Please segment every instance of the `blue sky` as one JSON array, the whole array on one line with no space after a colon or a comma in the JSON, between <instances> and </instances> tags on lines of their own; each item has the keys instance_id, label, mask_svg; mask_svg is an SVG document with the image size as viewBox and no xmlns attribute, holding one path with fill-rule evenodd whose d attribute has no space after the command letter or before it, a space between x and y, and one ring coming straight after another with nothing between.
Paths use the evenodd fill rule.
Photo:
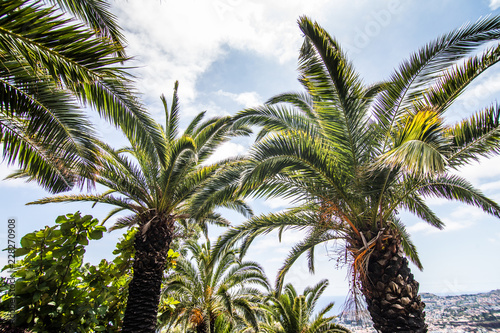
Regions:
<instances>
[{"instance_id":1,"label":"blue sky","mask_svg":"<svg viewBox=\"0 0 500 333\"><path fill-rule=\"evenodd\" d=\"M388 77L394 68L412 52L438 36L482 16L500 13L498 0L442 1L363 0L307 1L295 0L271 1L215 0L158 1L116 0L112 5L129 43L128 54L134 57L134 73L145 104L155 118L162 122L163 115L159 97L161 92L170 97L175 79L180 81L179 89L184 125L194 115L204 110L213 115L230 115L246 107L258 105L275 94L301 89L297 81L296 62L302 38L296 23L298 16L305 14L316 20L339 41L366 83L371 83ZM412 267L423 292L453 294L500 289L500 266L497 261L500 250L500 221L484 214L475 208L445 201L429 200L430 204L448 226L442 231L434 230L408 214L402 216L419 250L424 267L423 273ZM25 184L19 181L0 181L1 219L17 218L19 236L52 223L58 215L80 211L102 219L110 208L103 205L93 209L86 204L57 204L41 206L24 206L26 202L49 195L34 184ZM457 121L496 101L500 95L500 67L494 67L465 92L447 114L449 121ZM317 273L311 277L303 260L289 272L288 280L302 288L324 278L331 279L326 295L345 295L348 287L345 268L336 269L336 261L332 253L325 250L317 253ZM262 263L270 279L274 280L277 270L293 244L301 238L300 233L287 233L280 244L275 234L258 238L250 250L249 257ZM493 158L464 168L460 172L493 199L500 201L500 158ZM109 256L120 234L118 230L88 248L87 259L94 262ZM251 143L249 139L240 139L229 143L217 152L217 158L244 153ZM118 146L124 144L119 134L103 120L93 117L101 137ZM250 201L256 213L285 209L289 203L280 199ZM2 223L4 230L0 230L0 246L6 244L6 223ZM227 215L236 225L244 219L232 213ZM3 162L0 166L0 178L6 176L9 171ZM0 266L6 264L6 253L0 256ZM212 237L218 235L222 230L211 229Z\"/></svg>"}]
</instances>

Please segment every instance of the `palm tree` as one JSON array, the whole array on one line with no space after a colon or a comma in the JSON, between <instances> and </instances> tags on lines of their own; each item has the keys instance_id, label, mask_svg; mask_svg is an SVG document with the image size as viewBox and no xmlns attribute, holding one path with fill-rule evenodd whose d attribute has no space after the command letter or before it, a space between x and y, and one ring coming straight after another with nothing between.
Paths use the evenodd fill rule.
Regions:
<instances>
[{"instance_id":1,"label":"palm tree","mask_svg":"<svg viewBox=\"0 0 500 333\"><path fill-rule=\"evenodd\" d=\"M326 313L333 309L334 303L329 303L313 317L318 300L328 285L328 280L323 280L313 287L305 289L303 295L299 295L293 285L287 284L281 294L275 293L262 307L265 311L268 319L265 324L261 324L261 330L265 333L294 333L298 332L305 333L332 333L351 332L345 328L334 323L335 316L325 317Z\"/></svg>"},{"instance_id":2,"label":"palm tree","mask_svg":"<svg viewBox=\"0 0 500 333\"><path fill-rule=\"evenodd\" d=\"M178 260L175 272L165 280L164 297L171 297L180 303L176 305L175 310L165 314L166 325L170 329L178 325L188 328L197 333L219 333L230 328L233 333L236 327L240 327L247 322L257 333L259 328L256 311L259 303L264 297L261 290L248 286L254 284L269 291L270 287L263 270L257 263L248 261L241 262L238 258L236 250L229 250L216 257L213 252L209 241L202 245L192 240L185 244L186 249L191 253L191 259L186 256Z\"/></svg>"},{"instance_id":3,"label":"palm tree","mask_svg":"<svg viewBox=\"0 0 500 333\"><path fill-rule=\"evenodd\" d=\"M89 106L97 110L99 114L131 135L137 135L142 144L152 146L152 136L159 136L152 121L137 101L130 84L130 80L121 64L125 59L122 35L113 15L107 11L108 5L105 1L90 1L51 0L46 3L40 0L4 0L0 4L0 140L4 157L9 164L17 163L21 170L12 177L27 177L38 182L47 189L56 192L70 189L83 178L77 176L84 174L91 175L95 170L97 148L91 139L96 136L89 121L79 106Z\"/></svg>"},{"instance_id":4,"label":"palm tree","mask_svg":"<svg viewBox=\"0 0 500 333\"><path fill-rule=\"evenodd\" d=\"M85 194L63 195L42 199L30 204L42 204L54 202L76 202L83 201L108 204L116 206L102 222L123 211L131 211L131 215L118 218L112 229L135 226L139 229L135 237L135 257L133 267L133 277L130 283L127 307L125 312L123 332L155 332L157 319L157 311L164 268L170 244L174 238L183 236L181 227L187 219L201 223L209 222L227 225L227 221L218 214L213 212L214 207L219 206L235 209L250 217L251 211L242 201L234 199L232 193L222 191L206 199L202 208L194 204L197 193L211 177L220 172L223 164L202 165L218 145L233 136L250 134L245 126L234 125L229 117L215 118L203 121L204 112L200 113L187 127L182 136L178 136L179 116L179 106L177 93L178 83L176 83L170 110L164 96L161 97L165 108L166 122L165 126L157 125L156 130L162 134L154 143L152 149L139 144L135 137L127 134L131 146L116 150L104 143L98 143L102 149L95 181L110 189L100 194ZM153 147L163 147L161 153Z\"/></svg>"},{"instance_id":5,"label":"palm tree","mask_svg":"<svg viewBox=\"0 0 500 333\"><path fill-rule=\"evenodd\" d=\"M298 206L285 212L255 217L226 233L216 247L222 249L243 238L242 253L246 251L253 239L272 230L296 229L306 231L306 237L292 249L278 276L278 285L282 284L286 273L299 256L307 252L310 270L314 273L314 249L317 244L337 240L334 244L344 244L338 253L345 256L350 264L352 297L365 299L376 329L382 332L426 332L424 305L418 295L419 286L408 268L408 258L421 270L422 264L403 222L398 217L399 210L404 209L436 228L443 228L444 224L425 202L425 198L444 198L475 206L496 217L500 217L500 207L463 178L449 172L480 157L499 154L500 108L495 104L454 125L446 125L443 118L446 111L471 82L500 59L500 16L495 16L466 25L445 35L426 45L398 67L387 81L368 87L363 84L337 42L326 31L306 17L300 18L299 25L305 36L299 59L300 80L306 93L285 93L272 98L262 107L242 111L236 117L241 124L257 124L263 127L246 163L238 163L231 174L243 174L232 186L240 184L242 193L293 198Z\"/></svg>"}]
</instances>

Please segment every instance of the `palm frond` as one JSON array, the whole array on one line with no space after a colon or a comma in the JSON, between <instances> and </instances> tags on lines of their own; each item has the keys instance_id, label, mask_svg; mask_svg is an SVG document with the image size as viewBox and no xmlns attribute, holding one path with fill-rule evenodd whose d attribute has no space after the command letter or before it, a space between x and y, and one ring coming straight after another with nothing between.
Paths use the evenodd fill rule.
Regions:
<instances>
[{"instance_id":1,"label":"palm frond","mask_svg":"<svg viewBox=\"0 0 500 333\"><path fill-rule=\"evenodd\" d=\"M169 111L168 105L166 99L164 95L160 96L163 103L166 116L166 125L165 129L167 132L166 134L168 141L172 142L176 138L178 134L179 114L179 109L178 88L179 84L177 80L174 85L174 90L172 100L172 104Z\"/></svg>"},{"instance_id":2,"label":"palm frond","mask_svg":"<svg viewBox=\"0 0 500 333\"><path fill-rule=\"evenodd\" d=\"M407 210L429 224L439 229L444 229L444 224L432 210L430 209L422 198L414 193L408 193L403 197L400 205Z\"/></svg>"},{"instance_id":3,"label":"palm frond","mask_svg":"<svg viewBox=\"0 0 500 333\"><path fill-rule=\"evenodd\" d=\"M106 1L100 0L86 0L82 1L68 0L47 0L53 4L57 4L61 8L77 17L96 33L98 35L110 39L117 49L117 55L121 57L125 57L125 38L121 31L121 30L116 21L116 17L109 11L109 5Z\"/></svg>"},{"instance_id":4,"label":"palm frond","mask_svg":"<svg viewBox=\"0 0 500 333\"><path fill-rule=\"evenodd\" d=\"M479 208L483 211L496 217L500 218L500 206L492 200L484 196L481 191L477 189L469 182L463 178L456 175L445 175L440 177L423 182L418 191L418 193L424 197L436 197L445 198L449 200L456 200Z\"/></svg>"},{"instance_id":5,"label":"palm frond","mask_svg":"<svg viewBox=\"0 0 500 333\"><path fill-rule=\"evenodd\" d=\"M498 105L495 105L475 114L469 118L450 128L446 133L453 141L453 145L448 160L451 167L457 167L465 164L471 161L477 161L480 156L491 156L500 153L500 147L499 143L500 137L500 109Z\"/></svg>"},{"instance_id":6,"label":"palm frond","mask_svg":"<svg viewBox=\"0 0 500 333\"><path fill-rule=\"evenodd\" d=\"M237 113L234 117L235 123L241 125L254 125L263 126L262 130L257 134L256 141L258 141L265 137L268 133L272 132L292 130L308 132L311 136L320 135L318 131L311 124L311 118L302 114L302 110L298 109L292 109L282 105L264 105L266 106L246 109Z\"/></svg>"},{"instance_id":7,"label":"palm frond","mask_svg":"<svg viewBox=\"0 0 500 333\"><path fill-rule=\"evenodd\" d=\"M442 129L443 125L438 113L432 110L421 110L416 115L408 117L403 129L399 131L394 143L394 148L386 153L380 156L378 161L372 166L379 169L387 166L391 168L400 168L419 177L423 177L444 172L448 163L446 157L449 145L447 138L442 136Z\"/></svg>"},{"instance_id":8,"label":"palm frond","mask_svg":"<svg viewBox=\"0 0 500 333\"><path fill-rule=\"evenodd\" d=\"M496 46L488 49L480 55L471 57L465 61L463 65L457 65L449 70L445 71L428 92L426 92L420 104L426 105L439 113L443 113L477 77L494 65L500 60L500 46ZM422 109L422 106L417 107Z\"/></svg>"},{"instance_id":9,"label":"palm frond","mask_svg":"<svg viewBox=\"0 0 500 333\"><path fill-rule=\"evenodd\" d=\"M279 290L282 288L284 282L285 276L300 256L314 248L316 245L341 238L341 236L334 233L326 232L311 232L305 239L294 245L288 255L283 264L279 270L276 280L276 289ZM309 261L309 269L313 268L313 265ZM313 271L310 270L312 274Z\"/></svg>"},{"instance_id":10,"label":"palm frond","mask_svg":"<svg viewBox=\"0 0 500 333\"><path fill-rule=\"evenodd\" d=\"M402 246L405 253L412 262L421 270L423 270L423 266L418 255L416 247L412 242L409 234L404 226L399 219L395 218L392 222L396 228L401 239Z\"/></svg>"},{"instance_id":11,"label":"palm frond","mask_svg":"<svg viewBox=\"0 0 500 333\"><path fill-rule=\"evenodd\" d=\"M445 69L455 65L460 60L490 41L497 40L500 36L500 16L481 18L475 23L465 25L460 28L442 36L431 42L410 56L409 60L402 63L397 71L392 75L386 91L380 95L375 105L375 115L383 133L387 133L386 139L382 146L387 146L390 140L389 136L392 130L399 122L401 117L414 100L421 97L426 90L429 83Z\"/></svg>"}]
</instances>

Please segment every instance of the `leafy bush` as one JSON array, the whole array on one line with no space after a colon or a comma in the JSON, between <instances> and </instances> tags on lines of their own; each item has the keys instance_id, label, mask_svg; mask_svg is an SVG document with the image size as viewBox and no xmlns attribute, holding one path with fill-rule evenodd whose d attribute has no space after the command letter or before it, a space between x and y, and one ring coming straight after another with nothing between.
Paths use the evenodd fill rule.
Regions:
<instances>
[{"instance_id":1,"label":"leafy bush","mask_svg":"<svg viewBox=\"0 0 500 333\"><path fill-rule=\"evenodd\" d=\"M118 256L111 262L103 260L96 266L83 262L85 247L92 240L101 239L106 228L97 224L98 220L89 215L83 216L78 213L57 217L55 226L27 234L21 240L21 247L15 251L17 257L24 257L12 267L7 265L4 269L13 268L12 278L15 278L15 295L10 294L7 282L0 284L1 303L0 308L0 316L5 319L13 319L16 326L30 329L36 332L116 332L120 329L126 302L127 288L130 278L131 259L133 255L133 242L135 229L131 229L117 245L117 249L113 253ZM14 301L15 317L10 318L12 301Z\"/></svg>"}]
</instances>

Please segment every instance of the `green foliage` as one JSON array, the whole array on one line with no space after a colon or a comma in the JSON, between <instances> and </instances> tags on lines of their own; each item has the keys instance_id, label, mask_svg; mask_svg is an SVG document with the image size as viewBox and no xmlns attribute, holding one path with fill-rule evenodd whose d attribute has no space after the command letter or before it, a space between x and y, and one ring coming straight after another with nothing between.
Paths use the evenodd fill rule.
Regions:
<instances>
[{"instance_id":1,"label":"green foliage","mask_svg":"<svg viewBox=\"0 0 500 333\"><path fill-rule=\"evenodd\" d=\"M166 278L161 301L163 313L159 317L159 326L166 327L170 330L177 328L183 328L189 332L197 332L204 331L217 332L234 331L241 328L249 328L254 332L258 330L258 305L264 298L262 289L269 291L270 287L263 270L257 263L238 259L238 254L236 250L230 250L216 256L209 242L201 245L192 240L185 243L185 248L192 256L186 255L179 258L176 269ZM260 290L252 285L261 286Z\"/></svg>"},{"instance_id":2,"label":"green foliage","mask_svg":"<svg viewBox=\"0 0 500 333\"><path fill-rule=\"evenodd\" d=\"M84 0L2 0L0 4L0 140L3 156L9 164L16 163L21 170L13 175L36 181L50 191L56 192L70 189L77 183L81 183L94 173L98 149L92 141L95 136L92 126L80 106L92 107L102 116L131 136L135 137L146 146L152 146L152 137L159 134L135 96L130 79L122 65L124 61L123 37L113 15L108 10L109 6L106 1ZM48 7L49 1L55 7Z\"/></svg>"},{"instance_id":3,"label":"green foliage","mask_svg":"<svg viewBox=\"0 0 500 333\"><path fill-rule=\"evenodd\" d=\"M299 80L305 91L284 93L271 98L264 106L243 110L234 117L237 124L262 126L261 130L245 161L241 161L226 173L230 185L221 181L224 187L233 187L245 195L295 199L293 208L283 212L253 217L225 233L215 247L221 252L240 241L243 254L255 238L273 231L301 230L305 237L292 248L277 276L277 283L281 288L286 274L299 257L306 254L310 271L314 272L315 247L325 242L350 269L351 296L357 305L362 294L369 299L377 281L369 277L371 255L390 245L403 250L408 258L422 270L422 265L415 245L398 215L404 209L440 230L445 225L426 203L426 199L443 198L474 206L496 217L500 217L500 206L465 179L453 174L455 169L479 158L498 155L500 151L500 107L496 105L480 110L458 124L449 125L444 116L458 96L479 76L500 60L500 16L491 16L463 26L432 41L410 56L383 82L369 86L365 85L337 41L318 24L307 17L302 17L297 21L305 38L299 56Z\"/></svg>"},{"instance_id":4,"label":"green foliage","mask_svg":"<svg viewBox=\"0 0 500 333\"><path fill-rule=\"evenodd\" d=\"M268 298L267 302L261 306L265 311L266 322L261 325L261 332L270 333L294 333L298 332L305 333L334 333L349 332L349 330L335 323L335 316L326 316L326 313L332 309L334 304L330 303L314 316L315 308L319 298L322 294L328 285L328 280L322 280L318 284L311 288L306 288L303 295L298 295L294 287L290 284L286 285L283 293L279 295L276 293Z\"/></svg>"},{"instance_id":5,"label":"green foliage","mask_svg":"<svg viewBox=\"0 0 500 333\"><path fill-rule=\"evenodd\" d=\"M42 204L54 202L72 202L83 201L109 204L115 206L102 222L119 213L128 211L128 215L118 218L110 230L122 228L139 227L141 237L138 242L154 250L137 251L136 261L148 262L147 266L142 266L145 271L161 272L166 254L173 239L189 239L194 225L206 232L206 224L229 225L228 221L214 211L217 206L233 209L248 216L252 214L250 208L235 195L234 189L230 187L213 191L207 191L207 184L216 178L226 166L224 162L206 165L208 160L218 146L234 137L251 133L247 126L235 124L230 116L204 119L204 111L195 117L183 133L179 133L179 103L176 82L171 104L167 105L166 98L162 97L166 119L164 124L156 123L154 127L161 135L154 138L154 147L148 147L134 135L123 131L131 145L116 150L103 142L98 142L100 149L98 171L92 180L109 189L100 194L62 195L39 200L29 204ZM161 290L150 290L147 298L141 285L146 281L135 280L136 274L131 285L127 307L146 308L150 311L157 311L155 306L144 306L142 301L157 302L156 293ZM156 313L146 317L147 311L141 312L145 318L135 315L134 311L127 313L124 323L124 331L130 330L129 325L156 327ZM145 237L147 233L166 236L163 240L158 240L157 244L152 244L152 237ZM141 128L136 130L146 136L151 133ZM162 277L158 274L155 278L159 282ZM157 259L149 260L154 255Z\"/></svg>"},{"instance_id":6,"label":"green foliage","mask_svg":"<svg viewBox=\"0 0 500 333\"><path fill-rule=\"evenodd\" d=\"M3 286L2 304L0 308L4 317L10 310L11 298L15 297L16 313L15 321L17 326L31 329L37 332L92 332L97 331L116 332L121 325L130 275L131 259L133 255L133 242L135 229L128 232L118 244L114 254L118 256L111 262L103 260L96 266L83 262L85 247L90 241L101 239L106 228L97 224L98 220L88 215L82 216L78 213L57 217L55 226L45 228L25 235L21 240L21 248L16 250L16 256L24 256L15 265L12 277L16 279L14 296L7 293L7 287Z\"/></svg>"},{"instance_id":7,"label":"green foliage","mask_svg":"<svg viewBox=\"0 0 500 333\"><path fill-rule=\"evenodd\" d=\"M276 230L300 229L306 232L306 237L293 248L277 278L281 284L290 266L303 254L307 252L310 270L314 271L314 249L317 244L337 239L345 239L347 260L352 264L353 289L357 278L364 279L365 264L376 245L396 236L408 258L418 266L422 267L416 248L398 217L398 212L403 208L433 226L442 229L445 225L424 201L430 198L444 198L475 206L496 217L500 217L500 206L463 178L455 175L450 171L484 156L491 156L500 154L500 107L496 105L478 112L468 119L451 126L446 124L444 115L454 101L475 78L500 60L500 16L493 16L464 26L431 42L410 57L384 82L371 86L364 85L337 41L318 24L305 17L299 19L299 27L305 35L299 58L299 79L306 92L280 94L272 98L263 106L242 111L235 116L237 124L263 126L258 140L250 150L249 159L232 170L237 180L233 185L246 195L263 196L279 196L296 199L295 208L285 212L254 217L226 233L216 248L232 247L237 239L242 240L243 253L257 236Z\"/></svg>"}]
</instances>

